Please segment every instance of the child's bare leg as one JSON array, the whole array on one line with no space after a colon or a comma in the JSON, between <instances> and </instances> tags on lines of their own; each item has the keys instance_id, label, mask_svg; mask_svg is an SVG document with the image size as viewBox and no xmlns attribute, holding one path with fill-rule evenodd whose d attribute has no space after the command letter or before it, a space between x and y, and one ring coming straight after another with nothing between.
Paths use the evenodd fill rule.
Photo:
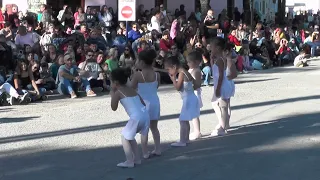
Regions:
<instances>
[{"instance_id":1,"label":"child's bare leg","mask_svg":"<svg viewBox=\"0 0 320 180\"><path fill-rule=\"evenodd\" d=\"M143 155L144 158L147 159L149 158L149 153L147 145L148 147L148 135L141 135L141 147Z\"/></svg>"},{"instance_id":2,"label":"child's bare leg","mask_svg":"<svg viewBox=\"0 0 320 180\"><path fill-rule=\"evenodd\" d=\"M150 128L153 136L155 147L154 151L152 153L156 155L160 155L161 154L160 143L160 133L157 126L158 125L158 121L156 120L152 120L154 121L150 121Z\"/></svg>"},{"instance_id":3,"label":"child's bare leg","mask_svg":"<svg viewBox=\"0 0 320 180\"><path fill-rule=\"evenodd\" d=\"M186 128L185 141L187 143L189 143L190 139L189 140L190 128L190 124L188 120L185 124L186 124Z\"/></svg>"},{"instance_id":4,"label":"child's bare leg","mask_svg":"<svg viewBox=\"0 0 320 180\"><path fill-rule=\"evenodd\" d=\"M130 140L130 143L133 155L134 161L133 159L134 163L135 164L141 164L141 158L139 152L138 146L136 140L132 140L131 142Z\"/></svg>"},{"instance_id":5,"label":"child's bare leg","mask_svg":"<svg viewBox=\"0 0 320 180\"><path fill-rule=\"evenodd\" d=\"M212 106L218 119L218 124L215 129L217 130L220 129L221 125L221 110L219 106L219 103L218 102L214 102L213 101Z\"/></svg>"},{"instance_id":6,"label":"child's bare leg","mask_svg":"<svg viewBox=\"0 0 320 180\"><path fill-rule=\"evenodd\" d=\"M185 137L189 136L188 130L187 123L190 123L187 121L180 121L180 141L175 143L172 143L171 146L182 147L186 146L187 142L187 138Z\"/></svg>"},{"instance_id":7,"label":"child's bare leg","mask_svg":"<svg viewBox=\"0 0 320 180\"><path fill-rule=\"evenodd\" d=\"M230 128L230 122L231 112L231 108L230 101L229 99L228 106L228 116L226 124L226 130Z\"/></svg>"},{"instance_id":8,"label":"child's bare leg","mask_svg":"<svg viewBox=\"0 0 320 180\"><path fill-rule=\"evenodd\" d=\"M200 128L200 119L198 118L196 118L192 120L193 128L193 133L191 135L191 140L193 140L197 139L201 137Z\"/></svg>"},{"instance_id":9,"label":"child's bare leg","mask_svg":"<svg viewBox=\"0 0 320 180\"><path fill-rule=\"evenodd\" d=\"M134 159L133 154L134 154L131 143L129 140L125 139L126 138L122 136L122 143L124 151L126 157L126 161L118 164L117 166L120 167L134 167Z\"/></svg>"},{"instance_id":10,"label":"child's bare leg","mask_svg":"<svg viewBox=\"0 0 320 180\"><path fill-rule=\"evenodd\" d=\"M219 102L219 104L221 111L221 120L220 124L223 129L225 130L227 126L229 114L228 113L228 105L229 100L225 100L221 99Z\"/></svg>"}]
</instances>

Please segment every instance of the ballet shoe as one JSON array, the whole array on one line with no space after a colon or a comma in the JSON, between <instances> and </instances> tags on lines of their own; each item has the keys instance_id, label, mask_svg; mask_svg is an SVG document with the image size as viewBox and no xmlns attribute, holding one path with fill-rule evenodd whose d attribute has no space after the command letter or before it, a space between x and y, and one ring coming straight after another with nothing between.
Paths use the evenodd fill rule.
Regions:
<instances>
[{"instance_id":1,"label":"ballet shoe","mask_svg":"<svg viewBox=\"0 0 320 180\"><path fill-rule=\"evenodd\" d=\"M117 167L126 168L133 168L134 167L134 163L130 163L127 161L117 164Z\"/></svg>"},{"instance_id":2,"label":"ballet shoe","mask_svg":"<svg viewBox=\"0 0 320 180\"><path fill-rule=\"evenodd\" d=\"M150 153L143 155L144 160L145 159L149 159L150 157Z\"/></svg>"},{"instance_id":3,"label":"ballet shoe","mask_svg":"<svg viewBox=\"0 0 320 180\"><path fill-rule=\"evenodd\" d=\"M183 147L187 146L187 143L177 142L176 143L172 143L171 146L176 147Z\"/></svg>"},{"instance_id":4,"label":"ballet shoe","mask_svg":"<svg viewBox=\"0 0 320 180\"><path fill-rule=\"evenodd\" d=\"M151 152L151 155L154 156L161 156L161 151L160 153L155 151L155 150Z\"/></svg>"},{"instance_id":5,"label":"ballet shoe","mask_svg":"<svg viewBox=\"0 0 320 180\"><path fill-rule=\"evenodd\" d=\"M197 134L193 133L190 135L190 139L191 141L201 138L202 134L201 133Z\"/></svg>"},{"instance_id":6,"label":"ballet shoe","mask_svg":"<svg viewBox=\"0 0 320 180\"><path fill-rule=\"evenodd\" d=\"M211 136L223 136L227 134L227 131L222 129L218 129L220 130L214 130L211 134Z\"/></svg>"}]
</instances>

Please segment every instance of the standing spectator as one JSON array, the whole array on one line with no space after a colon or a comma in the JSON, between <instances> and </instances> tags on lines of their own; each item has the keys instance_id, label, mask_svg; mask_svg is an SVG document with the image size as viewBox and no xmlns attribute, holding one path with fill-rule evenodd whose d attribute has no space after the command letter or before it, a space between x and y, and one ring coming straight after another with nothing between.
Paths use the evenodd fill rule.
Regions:
<instances>
[{"instance_id":1,"label":"standing spectator","mask_svg":"<svg viewBox=\"0 0 320 180\"><path fill-rule=\"evenodd\" d=\"M109 11L108 7L105 5L103 5L101 9L100 13L98 17L99 17L99 20L103 25L104 26L108 28L110 28L113 24L112 23L113 16L112 15ZM109 30L111 29L107 29Z\"/></svg>"},{"instance_id":2,"label":"standing spectator","mask_svg":"<svg viewBox=\"0 0 320 180\"><path fill-rule=\"evenodd\" d=\"M62 19L62 17L65 11L68 6L66 5L64 5L62 10L59 11L57 18L60 23ZM63 23L62 25L64 25Z\"/></svg>"},{"instance_id":3,"label":"standing spectator","mask_svg":"<svg viewBox=\"0 0 320 180\"><path fill-rule=\"evenodd\" d=\"M149 24L148 30L150 31L155 30L159 33L161 33L162 32L161 27L160 21L161 19L161 12L159 11L157 11L153 17L152 15L150 26Z\"/></svg>"},{"instance_id":4,"label":"standing spectator","mask_svg":"<svg viewBox=\"0 0 320 180\"><path fill-rule=\"evenodd\" d=\"M239 8L235 7L234 12L234 16L235 26L238 26L241 19L241 14L238 9Z\"/></svg>"},{"instance_id":5,"label":"standing spectator","mask_svg":"<svg viewBox=\"0 0 320 180\"><path fill-rule=\"evenodd\" d=\"M74 26L76 30L76 27L80 26L81 24L85 23L86 19L86 14L85 14L83 9L82 7L78 7L77 12L75 12L74 17L75 21L75 25Z\"/></svg>"},{"instance_id":6,"label":"standing spectator","mask_svg":"<svg viewBox=\"0 0 320 180\"><path fill-rule=\"evenodd\" d=\"M205 28L204 26L205 30L204 28L205 31L204 34L206 39L209 40L207 39L213 38L217 36L217 29L219 29L219 23L215 20L214 15L214 11L212 10L208 10L207 15L204 20Z\"/></svg>"},{"instance_id":7,"label":"standing spectator","mask_svg":"<svg viewBox=\"0 0 320 180\"><path fill-rule=\"evenodd\" d=\"M65 64L59 67L57 81L58 87L58 91L60 94L71 95L71 98L77 98L77 92L79 87L82 83L84 87L88 97L96 96L96 95L91 89L90 85L88 81L84 76L85 75L85 71L80 70L77 66L73 65L72 61L72 57L68 54L67 53L64 57L64 62Z\"/></svg>"},{"instance_id":8,"label":"standing spectator","mask_svg":"<svg viewBox=\"0 0 320 180\"><path fill-rule=\"evenodd\" d=\"M66 7L66 9L62 17L61 22L64 22L64 26L67 27L74 27L74 15L73 15L71 7L67 6L69 7Z\"/></svg>"},{"instance_id":9,"label":"standing spectator","mask_svg":"<svg viewBox=\"0 0 320 180\"><path fill-rule=\"evenodd\" d=\"M178 13L178 17L183 16L185 18L186 18L186 14L185 7L182 3L180 6L180 9Z\"/></svg>"},{"instance_id":10,"label":"standing spectator","mask_svg":"<svg viewBox=\"0 0 320 180\"><path fill-rule=\"evenodd\" d=\"M16 47L14 43L12 42L13 40L13 33L12 31L10 22L5 22L4 24L4 28L0 30L0 34L3 34L5 36L6 42L9 46L11 46L12 49L16 49Z\"/></svg>"},{"instance_id":11,"label":"standing spectator","mask_svg":"<svg viewBox=\"0 0 320 180\"><path fill-rule=\"evenodd\" d=\"M39 14L38 15L38 21L42 23L44 29L45 28L51 23L51 15L47 8L48 7L44 4L43 3L40 7L40 8L41 13Z\"/></svg>"}]
</instances>

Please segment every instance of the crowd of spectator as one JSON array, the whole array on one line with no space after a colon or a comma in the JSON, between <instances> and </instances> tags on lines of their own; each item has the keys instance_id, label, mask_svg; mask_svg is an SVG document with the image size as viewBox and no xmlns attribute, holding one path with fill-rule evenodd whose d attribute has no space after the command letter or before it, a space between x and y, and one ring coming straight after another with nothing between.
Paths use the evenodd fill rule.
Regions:
<instances>
[{"instance_id":1,"label":"crowd of spectator","mask_svg":"<svg viewBox=\"0 0 320 180\"><path fill-rule=\"evenodd\" d=\"M259 16L255 15L255 24L254 29L244 22L241 14L236 7L233 20L226 15L228 11L224 10L216 17L213 10L208 10L207 14L201 14L199 8L187 17L183 4L173 14L165 10L163 4L150 10L145 10L143 5L139 5L137 9L137 22L130 22L128 30L125 23L117 21L117 15L112 8L105 5L99 10L92 7L83 8L79 6L74 13L71 6L65 5L62 10L56 13L45 5L41 5L40 12L35 15L29 12L13 12L9 15L5 8L1 8L0 17L0 80L1 104L27 103L47 99L47 95L57 92L75 98L79 96L81 91L85 91L87 96L95 96L97 91L108 92L110 83L109 73L120 67L130 68L132 72L139 71L139 64L138 53L151 47L156 50L158 55L154 63L155 70L161 74L161 83L172 83L163 65L165 59L175 55L187 69L186 55L194 50L201 52L203 56L201 67L203 75L203 85L210 86L211 72L210 58L215 54L211 54L210 39L217 36L226 38L234 45L233 58L239 72L244 73L255 69L259 70L289 64L293 64L298 67L307 66L307 58L318 56L320 43L319 34L319 14L311 14L305 13L288 20L287 26L280 26L275 24L276 20L271 22L261 21Z\"/></svg>"}]
</instances>

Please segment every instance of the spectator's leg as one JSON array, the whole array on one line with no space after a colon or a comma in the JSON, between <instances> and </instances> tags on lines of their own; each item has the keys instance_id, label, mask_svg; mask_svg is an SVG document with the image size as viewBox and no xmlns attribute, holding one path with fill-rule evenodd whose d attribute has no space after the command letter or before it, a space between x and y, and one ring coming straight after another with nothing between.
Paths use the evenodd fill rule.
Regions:
<instances>
[{"instance_id":1,"label":"spectator's leg","mask_svg":"<svg viewBox=\"0 0 320 180\"><path fill-rule=\"evenodd\" d=\"M207 66L203 68L202 71L204 74L204 85L209 85L211 73L211 70L209 66Z\"/></svg>"},{"instance_id":2,"label":"spectator's leg","mask_svg":"<svg viewBox=\"0 0 320 180\"><path fill-rule=\"evenodd\" d=\"M71 83L69 80L65 79L58 85L58 91L60 94L69 95L73 92L74 92L73 85L75 83Z\"/></svg>"},{"instance_id":3,"label":"spectator's leg","mask_svg":"<svg viewBox=\"0 0 320 180\"><path fill-rule=\"evenodd\" d=\"M89 81L85 78L81 78L81 82L85 88L85 90L86 92L91 91L91 87Z\"/></svg>"}]
</instances>

